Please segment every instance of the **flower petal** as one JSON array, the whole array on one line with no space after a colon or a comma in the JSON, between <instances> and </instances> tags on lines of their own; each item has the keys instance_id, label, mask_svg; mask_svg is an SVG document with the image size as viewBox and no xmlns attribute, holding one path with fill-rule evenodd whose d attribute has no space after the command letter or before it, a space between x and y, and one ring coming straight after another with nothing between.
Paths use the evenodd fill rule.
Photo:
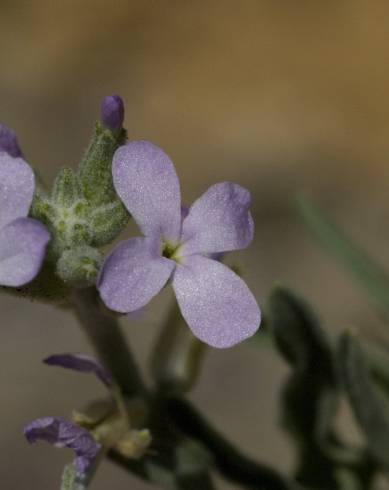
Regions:
<instances>
[{"instance_id":1,"label":"flower petal","mask_svg":"<svg viewBox=\"0 0 389 490\"><path fill-rule=\"evenodd\" d=\"M188 214L183 223L182 239L185 243L182 248L182 255L190 255L196 253L214 253L246 248L253 238L254 226L249 209L251 199L249 191L236 184L228 182L223 182L211 186L191 207Z\"/></svg>"},{"instance_id":2,"label":"flower petal","mask_svg":"<svg viewBox=\"0 0 389 490\"><path fill-rule=\"evenodd\" d=\"M94 373L109 389L113 384L113 379L109 372L93 357L85 354L78 354L66 353L62 354L52 355L43 360L44 363L49 365L62 367L85 373Z\"/></svg>"},{"instance_id":3,"label":"flower petal","mask_svg":"<svg viewBox=\"0 0 389 490\"><path fill-rule=\"evenodd\" d=\"M19 287L31 281L38 273L41 267L44 257L47 244L49 242L50 236L44 225L38 221L30 218L18 218L7 225L0 230L0 284L4 286Z\"/></svg>"},{"instance_id":4,"label":"flower petal","mask_svg":"<svg viewBox=\"0 0 389 490\"><path fill-rule=\"evenodd\" d=\"M163 235L166 239L174 241L178 240L181 228L181 212L180 207L181 203L179 182L173 165L169 157L158 147L148 141L133 141L119 148L114 155L112 167L114 185L117 193L145 235Z\"/></svg>"},{"instance_id":5,"label":"flower petal","mask_svg":"<svg viewBox=\"0 0 389 490\"><path fill-rule=\"evenodd\" d=\"M173 286L181 312L195 336L213 347L222 348L230 347L253 335L259 327L260 321L260 312L256 301L246 285L237 275L221 263L199 255L194 255L186 258L184 265L178 266L173 276Z\"/></svg>"},{"instance_id":6,"label":"flower petal","mask_svg":"<svg viewBox=\"0 0 389 490\"><path fill-rule=\"evenodd\" d=\"M0 154L0 228L17 218L27 216L31 204L34 191L35 183L34 175L32 170L26 162L21 158L15 158L4 152Z\"/></svg>"},{"instance_id":7,"label":"flower petal","mask_svg":"<svg viewBox=\"0 0 389 490\"><path fill-rule=\"evenodd\" d=\"M159 252L159 241L152 238L133 238L120 243L107 258L103 266L97 285L102 299L109 308L119 312L126 313L137 310L145 305L159 292L169 279L175 266L174 262L161 256Z\"/></svg>"},{"instance_id":8,"label":"flower petal","mask_svg":"<svg viewBox=\"0 0 389 490\"><path fill-rule=\"evenodd\" d=\"M74 450L76 455L75 464L76 472L80 474L85 474L93 463L96 457L100 447L95 441L87 430L79 426L59 417L44 417L33 421L24 428L24 434L29 443L33 444L39 440L44 440L60 448L66 447Z\"/></svg>"},{"instance_id":9,"label":"flower petal","mask_svg":"<svg viewBox=\"0 0 389 490\"><path fill-rule=\"evenodd\" d=\"M0 124L0 151L7 153L13 157L22 157L22 153L19 146L16 134L12 129L3 124Z\"/></svg>"}]
</instances>

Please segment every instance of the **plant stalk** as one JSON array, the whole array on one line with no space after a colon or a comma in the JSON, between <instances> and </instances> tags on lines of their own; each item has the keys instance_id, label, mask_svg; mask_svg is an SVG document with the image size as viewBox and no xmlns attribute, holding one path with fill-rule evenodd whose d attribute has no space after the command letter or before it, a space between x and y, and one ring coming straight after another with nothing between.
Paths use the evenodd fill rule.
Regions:
<instances>
[{"instance_id":1,"label":"plant stalk","mask_svg":"<svg viewBox=\"0 0 389 490\"><path fill-rule=\"evenodd\" d=\"M93 286L85 289L79 289L74 292L72 296L72 301L75 313L80 322L83 330L94 349L99 359L102 363L111 373L123 394L127 396L141 396L147 394L147 390L144 384L132 354L124 336L121 331L117 319L105 312L101 306L97 291Z\"/></svg>"}]
</instances>

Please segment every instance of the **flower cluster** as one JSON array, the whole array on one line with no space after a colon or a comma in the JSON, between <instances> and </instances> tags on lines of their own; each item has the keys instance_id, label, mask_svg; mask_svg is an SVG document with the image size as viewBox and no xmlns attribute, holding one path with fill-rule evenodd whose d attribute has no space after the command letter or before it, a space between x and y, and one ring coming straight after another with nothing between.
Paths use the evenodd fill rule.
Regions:
<instances>
[{"instance_id":1,"label":"flower cluster","mask_svg":"<svg viewBox=\"0 0 389 490\"><path fill-rule=\"evenodd\" d=\"M133 312L146 305L170 280L183 316L196 337L209 345L220 348L230 347L254 334L260 323L260 312L255 299L243 281L218 260L223 253L248 247L253 237L254 226L250 211L250 195L247 190L232 182L224 182L213 185L186 211L182 210L179 182L172 161L160 148L147 141L125 142L123 130L124 106L120 97L115 95L103 99L101 111L102 126L98 125L91 146L76 173L69 169L62 169L50 196L40 192L35 194L32 215L43 222L27 217L33 199L35 184L33 172L23 159L14 132L0 126L0 201L0 283L6 286L21 286L32 280L40 270L50 236L48 262L53 263L56 275L65 283L80 287L96 283L102 299L110 309L123 313ZM121 232L130 213L139 226L145 237L132 238L121 243L109 254L102 265L100 246L110 242Z\"/></svg>"},{"instance_id":2,"label":"flower cluster","mask_svg":"<svg viewBox=\"0 0 389 490\"><path fill-rule=\"evenodd\" d=\"M86 297L92 291L92 301L96 309L87 311L99 321L101 311L98 297L111 311L129 313L141 309L170 282L173 288L179 309L194 335L186 333L191 342L201 347L200 341L217 348L228 348L253 335L260 325L261 316L257 302L243 280L221 262L225 253L246 248L253 240L254 224L250 211L251 197L248 190L232 182L222 182L212 186L188 208L182 205L179 181L172 161L162 149L148 141L128 141L124 125L124 103L118 95L111 95L102 100L100 119L97 123L89 146L77 169L62 168L50 190L36 181L33 170L25 160L14 131L0 124L0 285L10 288L20 288L24 294L48 300L70 301L77 308L79 296ZM110 366L117 379L92 357L82 354L61 354L48 357L43 361L48 365L61 367L84 373L93 373L106 387L110 395L109 400L104 400L97 415L90 406L86 412L74 412L73 421L51 416L36 419L25 426L24 433L30 444L42 439L57 447L71 448L75 454L74 462L65 468L62 489L87 488L100 455L113 450L122 457L134 460L143 457L152 442L149 430L143 429L147 414L154 413L148 392L136 370L131 381L140 386L133 390L138 397L124 399L122 391L128 395L126 385L118 374L133 369L130 361L125 368L110 360ZM130 217L134 218L143 236L127 239L116 245L104 258L105 248L122 233ZM190 452L182 441L172 451L173 462L188 471L186 461ZM153 482L153 466L143 467ZM209 465L202 463L196 471L202 472ZM140 400L142 407L131 405ZM99 351L105 361L104 348ZM151 417L146 421L155 424Z\"/></svg>"}]
</instances>

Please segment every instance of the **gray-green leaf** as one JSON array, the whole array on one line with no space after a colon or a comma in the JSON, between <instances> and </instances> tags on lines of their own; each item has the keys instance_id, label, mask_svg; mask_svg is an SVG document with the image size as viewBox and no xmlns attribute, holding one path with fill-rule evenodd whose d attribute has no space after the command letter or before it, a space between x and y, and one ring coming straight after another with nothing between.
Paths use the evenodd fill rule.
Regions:
<instances>
[{"instance_id":1,"label":"gray-green leaf","mask_svg":"<svg viewBox=\"0 0 389 490\"><path fill-rule=\"evenodd\" d=\"M368 364L356 339L345 333L340 340L340 360L344 384L347 393L355 416L366 437L368 446L371 453L377 461L385 470L389 471L389 417L384 402L381 398L377 388L373 383L371 375L369 371Z\"/></svg>"}]
</instances>

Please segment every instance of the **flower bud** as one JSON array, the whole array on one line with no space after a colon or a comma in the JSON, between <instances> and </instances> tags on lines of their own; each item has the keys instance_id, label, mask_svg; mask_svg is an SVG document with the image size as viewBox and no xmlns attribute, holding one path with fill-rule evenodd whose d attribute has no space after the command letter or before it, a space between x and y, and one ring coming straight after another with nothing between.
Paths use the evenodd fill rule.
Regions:
<instances>
[{"instance_id":1,"label":"flower bud","mask_svg":"<svg viewBox=\"0 0 389 490\"><path fill-rule=\"evenodd\" d=\"M147 451L152 441L152 437L150 431L147 429L136 430L132 429L123 438L116 443L115 448L121 455L127 458L132 459L140 459Z\"/></svg>"},{"instance_id":2,"label":"flower bud","mask_svg":"<svg viewBox=\"0 0 389 490\"><path fill-rule=\"evenodd\" d=\"M114 133L118 133L122 128L123 123L124 119L124 105L123 101L121 97L117 95L112 95L104 98L101 105L101 119L103 126L109 130Z\"/></svg>"},{"instance_id":3,"label":"flower bud","mask_svg":"<svg viewBox=\"0 0 389 490\"><path fill-rule=\"evenodd\" d=\"M18 144L17 138L15 132L6 126L0 123L0 152L2 151L7 153L11 156L16 158L17 157L21 157L22 153Z\"/></svg>"},{"instance_id":4,"label":"flower bud","mask_svg":"<svg viewBox=\"0 0 389 490\"><path fill-rule=\"evenodd\" d=\"M84 287L93 284L96 279L102 260L102 256L98 250L88 246L80 246L80 247L64 251L57 263L56 270L57 275L65 282L70 283L76 287Z\"/></svg>"}]
</instances>

